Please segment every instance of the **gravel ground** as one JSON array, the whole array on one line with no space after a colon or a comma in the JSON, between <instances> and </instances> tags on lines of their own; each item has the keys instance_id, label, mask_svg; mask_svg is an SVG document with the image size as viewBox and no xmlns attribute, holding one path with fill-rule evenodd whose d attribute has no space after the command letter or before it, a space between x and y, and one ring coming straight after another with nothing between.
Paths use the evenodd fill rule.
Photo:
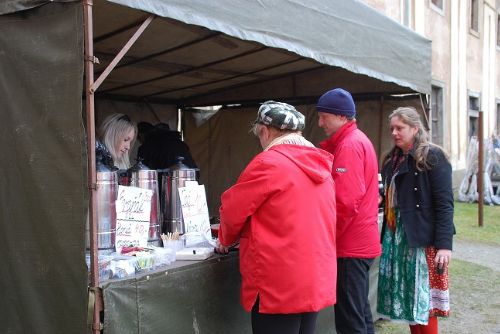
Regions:
<instances>
[{"instance_id":1,"label":"gravel ground","mask_svg":"<svg viewBox=\"0 0 500 334\"><path fill-rule=\"evenodd\" d=\"M470 242L460 241L454 240L454 248L452 256L452 261L454 258L481 265L489 268L495 271L500 272L500 247L481 244L475 244Z\"/></svg>"},{"instance_id":2,"label":"gravel ground","mask_svg":"<svg viewBox=\"0 0 500 334\"><path fill-rule=\"evenodd\" d=\"M454 240L453 259L458 260L457 265L451 264L457 268L451 270L451 293L452 313L450 318L441 322L442 333L473 333L500 334L500 247Z\"/></svg>"}]
</instances>

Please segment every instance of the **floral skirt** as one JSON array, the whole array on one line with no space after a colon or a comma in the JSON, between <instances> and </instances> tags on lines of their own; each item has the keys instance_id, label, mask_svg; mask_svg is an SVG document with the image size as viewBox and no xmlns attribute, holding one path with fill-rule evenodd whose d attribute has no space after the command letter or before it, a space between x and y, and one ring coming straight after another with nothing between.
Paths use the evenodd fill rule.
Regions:
<instances>
[{"instance_id":1,"label":"floral skirt","mask_svg":"<svg viewBox=\"0 0 500 334\"><path fill-rule=\"evenodd\" d=\"M448 281L448 269L442 274L437 274L434 262L436 251L435 247L421 248L409 248L403 227L397 211L395 232L386 227L383 237L382 246L383 251L380 260L378 288L377 311L383 318L402 321L412 324L427 324L429 316L448 316L450 311Z\"/></svg>"}]
</instances>

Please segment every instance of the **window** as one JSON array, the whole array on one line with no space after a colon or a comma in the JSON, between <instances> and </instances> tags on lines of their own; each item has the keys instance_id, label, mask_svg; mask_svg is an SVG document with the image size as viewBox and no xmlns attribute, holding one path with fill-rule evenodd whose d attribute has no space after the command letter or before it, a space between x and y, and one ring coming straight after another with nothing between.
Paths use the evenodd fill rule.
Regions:
<instances>
[{"instance_id":1,"label":"window","mask_svg":"<svg viewBox=\"0 0 500 334\"><path fill-rule=\"evenodd\" d=\"M477 136L478 134L478 120L480 107L479 102L479 97L475 96L469 96L469 138L473 136Z\"/></svg>"},{"instance_id":2,"label":"window","mask_svg":"<svg viewBox=\"0 0 500 334\"><path fill-rule=\"evenodd\" d=\"M443 11L443 0L431 0L431 4L438 9L442 11Z\"/></svg>"},{"instance_id":3,"label":"window","mask_svg":"<svg viewBox=\"0 0 500 334\"><path fill-rule=\"evenodd\" d=\"M479 0L471 0L470 5L471 3L470 16L470 27L473 31L478 32L479 32Z\"/></svg>"},{"instance_id":4,"label":"window","mask_svg":"<svg viewBox=\"0 0 500 334\"><path fill-rule=\"evenodd\" d=\"M431 122L431 128L432 142L438 145L443 146L443 123L444 125L443 116L443 88L438 86L433 85L431 95L431 116L430 114Z\"/></svg>"},{"instance_id":5,"label":"window","mask_svg":"<svg viewBox=\"0 0 500 334\"><path fill-rule=\"evenodd\" d=\"M500 47L500 13L498 13L497 16L497 46Z\"/></svg>"},{"instance_id":6,"label":"window","mask_svg":"<svg viewBox=\"0 0 500 334\"><path fill-rule=\"evenodd\" d=\"M500 136L500 103L497 103L497 107L496 128L496 132L497 136Z\"/></svg>"},{"instance_id":7,"label":"window","mask_svg":"<svg viewBox=\"0 0 500 334\"><path fill-rule=\"evenodd\" d=\"M402 3L402 24L407 27L411 28L411 0L403 0Z\"/></svg>"}]
</instances>

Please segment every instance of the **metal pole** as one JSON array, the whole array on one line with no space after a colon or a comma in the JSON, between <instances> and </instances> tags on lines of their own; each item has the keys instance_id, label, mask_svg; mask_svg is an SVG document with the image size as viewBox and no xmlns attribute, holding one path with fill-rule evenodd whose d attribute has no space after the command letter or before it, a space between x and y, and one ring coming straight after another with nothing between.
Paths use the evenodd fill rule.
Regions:
<instances>
[{"instance_id":1,"label":"metal pole","mask_svg":"<svg viewBox=\"0 0 500 334\"><path fill-rule=\"evenodd\" d=\"M95 92L102 83L125 55L153 20L155 17L155 15L150 15L141 25L138 29L125 45L115 57L107 67L93 84L91 88L92 89L92 93Z\"/></svg>"},{"instance_id":2,"label":"metal pole","mask_svg":"<svg viewBox=\"0 0 500 334\"><path fill-rule=\"evenodd\" d=\"M102 298L99 287L98 264L98 255L97 232L98 231L96 209L97 208L96 185L95 138L95 120L94 97L92 86L94 82L94 64L97 60L93 54L93 27L92 12L93 0L82 0L84 12L84 35L85 39L84 48L85 73L86 81L85 85L86 89L86 120L87 150L87 160L88 164L87 168L89 195L89 212L90 256L90 269L91 273L90 280L90 290L95 293L92 326L92 333L99 334L101 330L100 316L100 312L102 308Z\"/></svg>"},{"instance_id":3,"label":"metal pole","mask_svg":"<svg viewBox=\"0 0 500 334\"><path fill-rule=\"evenodd\" d=\"M484 140L483 131L483 111L479 111L478 114L478 175L477 179L478 199L478 226L482 228L483 224L484 198L484 182L483 178L484 162L484 153L483 144Z\"/></svg>"},{"instance_id":4,"label":"metal pole","mask_svg":"<svg viewBox=\"0 0 500 334\"><path fill-rule=\"evenodd\" d=\"M379 136L377 146L379 158L379 160L381 163L383 158L382 155L382 145L383 131L385 123L384 116L384 97L383 94L380 98L379 119L379 133L378 131Z\"/></svg>"}]
</instances>

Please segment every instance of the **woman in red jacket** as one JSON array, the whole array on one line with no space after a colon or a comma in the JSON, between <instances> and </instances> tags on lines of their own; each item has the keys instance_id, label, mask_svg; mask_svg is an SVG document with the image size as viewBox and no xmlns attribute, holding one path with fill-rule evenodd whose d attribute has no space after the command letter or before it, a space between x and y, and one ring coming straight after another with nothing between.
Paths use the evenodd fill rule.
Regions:
<instances>
[{"instance_id":1,"label":"woman in red jacket","mask_svg":"<svg viewBox=\"0 0 500 334\"><path fill-rule=\"evenodd\" d=\"M227 247L240 240L240 271L242 276L241 301L244 309L252 312L252 326L254 334L267 333L296 333L307 334L314 333L317 314L319 310L334 304L336 300L335 197L331 171L333 158L331 154L316 148L301 136L300 130L304 128L304 116L292 106L284 103L269 101L261 105L253 130L264 151L256 156L243 171L235 185L222 194L220 212L219 251L227 251Z\"/></svg>"}]
</instances>

